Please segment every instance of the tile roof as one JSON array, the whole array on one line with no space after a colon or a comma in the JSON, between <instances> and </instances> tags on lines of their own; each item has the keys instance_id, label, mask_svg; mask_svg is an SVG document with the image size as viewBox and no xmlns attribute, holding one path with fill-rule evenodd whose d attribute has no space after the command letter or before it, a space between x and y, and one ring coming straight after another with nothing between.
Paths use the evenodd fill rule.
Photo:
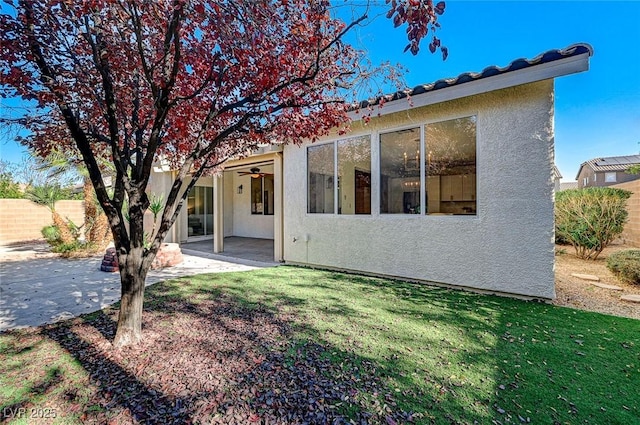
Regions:
<instances>
[{"instance_id":1,"label":"tile roof","mask_svg":"<svg viewBox=\"0 0 640 425\"><path fill-rule=\"evenodd\" d=\"M632 165L640 164L640 155L627 155L629 156L605 157L595 158L582 163L578 171L576 178L577 180L579 178L580 172L584 166L589 165L595 172L618 171L625 171Z\"/></svg>"},{"instance_id":2,"label":"tile roof","mask_svg":"<svg viewBox=\"0 0 640 425\"><path fill-rule=\"evenodd\" d=\"M587 53L591 57L593 54L593 49L588 43L577 43L569 46L563 49L557 49L546 51L531 59L522 58L514 60L508 65L504 67L490 66L479 72L466 72L461 74L456 77L441 79L431 83L419 85L414 88L379 97L374 100L365 100L359 103L359 108L365 108L379 103L381 98L384 97L386 102L400 99L409 96L413 96L475 81L551 62Z\"/></svg>"}]
</instances>

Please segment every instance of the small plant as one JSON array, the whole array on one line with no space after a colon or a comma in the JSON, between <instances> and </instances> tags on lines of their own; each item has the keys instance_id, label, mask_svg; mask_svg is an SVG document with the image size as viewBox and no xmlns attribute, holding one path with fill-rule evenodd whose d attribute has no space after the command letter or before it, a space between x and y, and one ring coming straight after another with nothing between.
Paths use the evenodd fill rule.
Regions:
<instances>
[{"instance_id":1,"label":"small plant","mask_svg":"<svg viewBox=\"0 0 640 425\"><path fill-rule=\"evenodd\" d=\"M83 251L86 246L80 241L76 240L68 243L61 243L51 248L53 252L60 253L64 257L72 256L71 255L76 252Z\"/></svg>"},{"instance_id":2,"label":"small plant","mask_svg":"<svg viewBox=\"0 0 640 425\"><path fill-rule=\"evenodd\" d=\"M579 258L595 260L606 246L622 233L628 214L626 207L627 199L631 196L631 192L625 190L607 187L589 187L591 188L567 190L557 193L555 211L556 240L566 241L573 246Z\"/></svg>"},{"instance_id":3,"label":"small plant","mask_svg":"<svg viewBox=\"0 0 640 425\"><path fill-rule=\"evenodd\" d=\"M67 244L71 243L77 239L74 232L76 227L73 223L68 223L55 209L55 205L57 201L68 198L68 190L56 184L49 184L42 186L37 186L29 189L25 194L26 198L37 204L47 207L51 211L53 223L59 230L61 242Z\"/></svg>"},{"instance_id":4,"label":"small plant","mask_svg":"<svg viewBox=\"0 0 640 425\"><path fill-rule=\"evenodd\" d=\"M640 249L627 249L611 254L607 259L607 268L613 273L622 281L633 284L640 285Z\"/></svg>"},{"instance_id":5,"label":"small plant","mask_svg":"<svg viewBox=\"0 0 640 425\"><path fill-rule=\"evenodd\" d=\"M54 225L49 225L51 226L46 226L42 228L41 232L46 241L52 246L59 245L61 243L60 234L58 227Z\"/></svg>"},{"instance_id":6,"label":"small plant","mask_svg":"<svg viewBox=\"0 0 640 425\"><path fill-rule=\"evenodd\" d=\"M164 205L163 195L151 194L150 197L150 203L148 209L153 215L153 226L151 232L144 232L143 241L143 245L145 249L149 249L151 246L153 238L154 237L157 224L157 220L158 216L163 209ZM126 221L130 220L128 202L127 200L123 203L123 207L122 214Z\"/></svg>"}]
</instances>

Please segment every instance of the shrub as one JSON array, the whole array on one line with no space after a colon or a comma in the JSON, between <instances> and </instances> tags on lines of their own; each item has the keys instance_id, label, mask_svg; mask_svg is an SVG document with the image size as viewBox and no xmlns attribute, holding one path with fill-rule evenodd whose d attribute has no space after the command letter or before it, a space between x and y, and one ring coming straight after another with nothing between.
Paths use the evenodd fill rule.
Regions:
<instances>
[{"instance_id":1,"label":"shrub","mask_svg":"<svg viewBox=\"0 0 640 425\"><path fill-rule=\"evenodd\" d=\"M564 236L559 233L556 228L555 237L555 244L560 245L570 245L571 243L570 241L564 238Z\"/></svg>"},{"instance_id":2,"label":"shrub","mask_svg":"<svg viewBox=\"0 0 640 425\"><path fill-rule=\"evenodd\" d=\"M14 181L10 173L0 173L0 198L11 198L16 199L23 198L24 195L20 188L19 184Z\"/></svg>"},{"instance_id":3,"label":"shrub","mask_svg":"<svg viewBox=\"0 0 640 425\"><path fill-rule=\"evenodd\" d=\"M40 230L46 241L52 246L56 246L61 243L60 232L57 226L53 225L49 226L46 226Z\"/></svg>"},{"instance_id":4,"label":"shrub","mask_svg":"<svg viewBox=\"0 0 640 425\"><path fill-rule=\"evenodd\" d=\"M607 259L607 266L610 271L616 275L619 279L628 283L636 284L640 284L640 249L629 249L620 251L619 251L610 255Z\"/></svg>"},{"instance_id":5,"label":"shrub","mask_svg":"<svg viewBox=\"0 0 640 425\"><path fill-rule=\"evenodd\" d=\"M555 215L555 222L557 239L566 241L572 245L576 251L576 255L581 258L595 260L605 247L621 234L628 216L626 209L626 201L632 195L629 191L607 187L589 187L591 188L566 190L556 194Z\"/></svg>"},{"instance_id":6,"label":"shrub","mask_svg":"<svg viewBox=\"0 0 640 425\"><path fill-rule=\"evenodd\" d=\"M60 253L63 257L67 257L73 254L80 252L84 254L84 250L85 246L81 241L76 240L69 243L61 243L53 247L52 250L53 252Z\"/></svg>"}]
</instances>

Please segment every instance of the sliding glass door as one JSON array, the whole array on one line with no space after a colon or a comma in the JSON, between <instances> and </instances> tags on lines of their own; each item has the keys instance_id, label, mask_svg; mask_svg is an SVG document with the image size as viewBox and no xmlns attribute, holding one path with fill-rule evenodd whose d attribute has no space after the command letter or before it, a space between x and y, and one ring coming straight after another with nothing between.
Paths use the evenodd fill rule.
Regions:
<instances>
[{"instance_id":1,"label":"sliding glass door","mask_svg":"<svg viewBox=\"0 0 640 425\"><path fill-rule=\"evenodd\" d=\"M187 207L188 215L188 237L195 237L213 235L213 187L195 186L191 190L188 196L188 203Z\"/></svg>"}]
</instances>

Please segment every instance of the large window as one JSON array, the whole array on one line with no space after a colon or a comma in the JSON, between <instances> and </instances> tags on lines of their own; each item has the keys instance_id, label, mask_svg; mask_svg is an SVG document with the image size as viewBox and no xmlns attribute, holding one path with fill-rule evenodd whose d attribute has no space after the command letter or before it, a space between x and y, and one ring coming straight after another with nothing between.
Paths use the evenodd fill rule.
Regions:
<instances>
[{"instance_id":1,"label":"large window","mask_svg":"<svg viewBox=\"0 0 640 425\"><path fill-rule=\"evenodd\" d=\"M425 125L425 143L426 149L425 162L427 193L427 214L441 214L472 215L476 214L476 117L466 117Z\"/></svg>"},{"instance_id":2,"label":"large window","mask_svg":"<svg viewBox=\"0 0 640 425\"><path fill-rule=\"evenodd\" d=\"M309 147L307 152L308 160L308 213L334 213L334 171L335 158L334 143Z\"/></svg>"},{"instance_id":3,"label":"large window","mask_svg":"<svg viewBox=\"0 0 640 425\"><path fill-rule=\"evenodd\" d=\"M380 134L380 212L386 214L415 214L470 215L476 214L476 117L467 117L424 125L424 135L418 127Z\"/></svg>"},{"instance_id":4,"label":"large window","mask_svg":"<svg viewBox=\"0 0 640 425\"><path fill-rule=\"evenodd\" d=\"M309 147L307 151L308 171L308 213L371 214L371 147L370 136L364 136L341 140L323 145Z\"/></svg>"},{"instance_id":5,"label":"large window","mask_svg":"<svg viewBox=\"0 0 640 425\"><path fill-rule=\"evenodd\" d=\"M380 136L380 183L381 187L380 212L394 214L420 214L420 145L421 137L419 127L382 134Z\"/></svg>"},{"instance_id":6,"label":"large window","mask_svg":"<svg viewBox=\"0 0 640 425\"><path fill-rule=\"evenodd\" d=\"M354 138L337 141L338 178L337 176L338 206L338 214L371 214L371 145L369 136L364 137Z\"/></svg>"}]
</instances>

